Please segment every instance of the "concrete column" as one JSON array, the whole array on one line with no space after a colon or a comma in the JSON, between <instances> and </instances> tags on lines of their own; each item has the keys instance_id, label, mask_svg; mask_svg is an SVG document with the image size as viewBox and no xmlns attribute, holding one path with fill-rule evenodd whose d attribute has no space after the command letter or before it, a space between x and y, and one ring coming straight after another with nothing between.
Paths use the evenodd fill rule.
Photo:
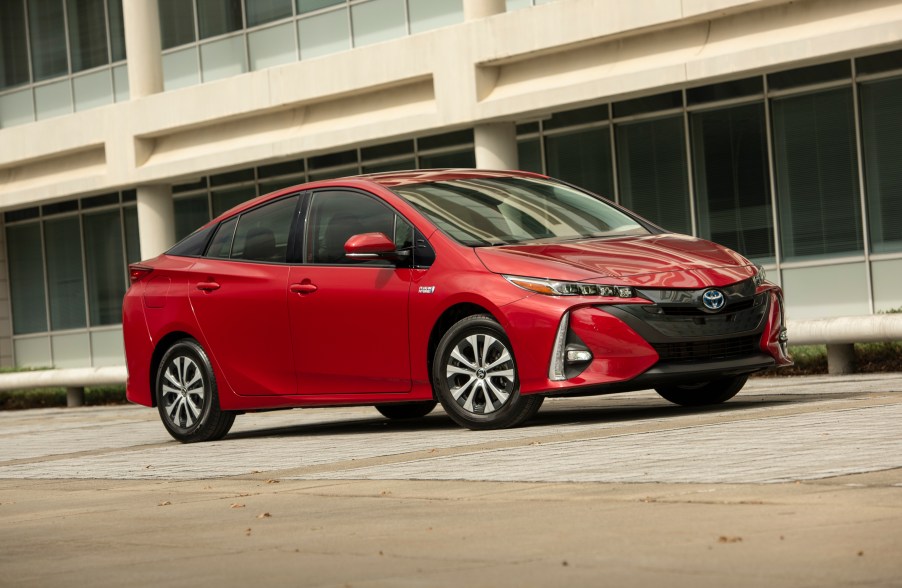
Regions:
<instances>
[{"instance_id":1,"label":"concrete column","mask_svg":"<svg viewBox=\"0 0 902 588\"><path fill-rule=\"evenodd\" d=\"M476 167L482 169L519 169L516 135L516 128L514 123L502 122L504 123L489 123L478 125L474 128L474 136Z\"/></svg>"},{"instance_id":2,"label":"concrete column","mask_svg":"<svg viewBox=\"0 0 902 588\"><path fill-rule=\"evenodd\" d=\"M67 399L67 407L80 407L85 405L85 391L84 387L66 387Z\"/></svg>"},{"instance_id":3,"label":"concrete column","mask_svg":"<svg viewBox=\"0 0 902 588\"><path fill-rule=\"evenodd\" d=\"M129 82L130 99L134 100L163 91L162 56L158 0L127 0L122 2L123 18L127 57L127 67Z\"/></svg>"},{"instance_id":4,"label":"concrete column","mask_svg":"<svg viewBox=\"0 0 902 588\"><path fill-rule=\"evenodd\" d=\"M162 253L175 243L175 225L173 201L171 187L167 185L154 185L137 187L137 209L141 256L142 259L150 259Z\"/></svg>"},{"instance_id":5,"label":"concrete column","mask_svg":"<svg viewBox=\"0 0 902 588\"><path fill-rule=\"evenodd\" d=\"M832 375L854 374L855 362L854 344L827 344L828 373Z\"/></svg>"},{"instance_id":6,"label":"concrete column","mask_svg":"<svg viewBox=\"0 0 902 588\"><path fill-rule=\"evenodd\" d=\"M506 4L505 0L464 0L463 5L465 21L473 20L490 16L496 14L506 12Z\"/></svg>"}]
</instances>

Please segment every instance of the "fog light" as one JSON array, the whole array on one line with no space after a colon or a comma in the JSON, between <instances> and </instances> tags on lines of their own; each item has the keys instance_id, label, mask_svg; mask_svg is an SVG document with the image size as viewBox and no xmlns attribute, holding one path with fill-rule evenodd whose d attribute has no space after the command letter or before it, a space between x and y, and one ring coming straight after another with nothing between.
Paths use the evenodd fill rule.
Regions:
<instances>
[{"instance_id":1,"label":"fog light","mask_svg":"<svg viewBox=\"0 0 902 588\"><path fill-rule=\"evenodd\" d=\"M592 359L592 355L590 351L586 350L571 350L573 349L567 351L566 356L566 361L569 363L578 363L587 362Z\"/></svg>"}]
</instances>

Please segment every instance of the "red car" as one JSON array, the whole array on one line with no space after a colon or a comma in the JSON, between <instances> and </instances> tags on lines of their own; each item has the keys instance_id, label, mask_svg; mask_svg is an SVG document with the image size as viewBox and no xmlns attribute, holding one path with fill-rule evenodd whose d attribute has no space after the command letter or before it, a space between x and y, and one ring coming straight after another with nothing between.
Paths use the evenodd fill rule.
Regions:
<instances>
[{"instance_id":1,"label":"red car","mask_svg":"<svg viewBox=\"0 0 902 588\"><path fill-rule=\"evenodd\" d=\"M788 364L781 288L766 281L763 271L737 253L708 241L668 232L607 200L544 176L529 173L464 170L420 170L313 182L256 198L211 221L157 258L130 266L131 286L124 299L123 324L129 377L126 395L133 402L157 408L171 436L185 443L223 438L240 412L293 407L372 405L389 419L426 416L439 401L452 420L471 429L515 427L535 415L546 396L576 396L653 388L663 397L682 406L720 403L736 395L752 372Z\"/></svg>"}]
</instances>

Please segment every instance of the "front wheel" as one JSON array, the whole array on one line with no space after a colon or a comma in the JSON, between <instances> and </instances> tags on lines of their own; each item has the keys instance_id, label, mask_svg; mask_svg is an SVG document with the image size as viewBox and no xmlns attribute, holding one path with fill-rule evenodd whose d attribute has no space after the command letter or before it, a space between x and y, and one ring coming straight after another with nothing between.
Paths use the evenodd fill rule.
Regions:
<instances>
[{"instance_id":1,"label":"front wheel","mask_svg":"<svg viewBox=\"0 0 902 588\"><path fill-rule=\"evenodd\" d=\"M545 398L537 395L521 396L516 362L510 342L500 325L490 315L473 315L460 320L447 331L439 343L433 362L433 384L436 395L449 416L461 426L475 430L499 429L518 426L536 414Z\"/></svg>"},{"instance_id":2,"label":"front wheel","mask_svg":"<svg viewBox=\"0 0 902 588\"><path fill-rule=\"evenodd\" d=\"M748 374L737 376L720 378L705 382L690 384L659 386L655 389L658 394L667 400L676 404L690 407L712 405L722 403L732 398L742 389L748 378Z\"/></svg>"},{"instance_id":3,"label":"front wheel","mask_svg":"<svg viewBox=\"0 0 902 588\"><path fill-rule=\"evenodd\" d=\"M164 355L157 372L156 384L157 406L163 424L172 437L184 443L207 441L220 439L226 435L234 421L235 413L220 410L216 381L209 359L201 346L194 339L183 339L172 345Z\"/></svg>"}]
</instances>

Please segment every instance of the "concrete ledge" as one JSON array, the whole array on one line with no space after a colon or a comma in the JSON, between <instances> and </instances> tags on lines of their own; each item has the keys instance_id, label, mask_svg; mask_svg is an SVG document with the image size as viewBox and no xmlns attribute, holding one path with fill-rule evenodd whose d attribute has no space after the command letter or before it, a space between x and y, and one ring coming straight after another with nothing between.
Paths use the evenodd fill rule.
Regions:
<instances>
[{"instance_id":1,"label":"concrete ledge","mask_svg":"<svg viewBox=\"0 0 902 588\"><path fill-rule=\"evenodd\" d=\"M790 345L831 344L846 344L902 340L902 314L886 314L797 321L787 321L787 332Z\"/></svg>"},{"instance_id":2,"label":"concrete ledge","mask_svg":"<svg viewBox=\"0 0 902 588\"><path fill-rule=\"evenodd\" d=\"M127 368L123 366L110 366L107 367L71 368L30 371L0 374L0 391L35 388L51 387L80 388L87 386L124 385L127 379Z\"/></svg>"}]
</instances>

